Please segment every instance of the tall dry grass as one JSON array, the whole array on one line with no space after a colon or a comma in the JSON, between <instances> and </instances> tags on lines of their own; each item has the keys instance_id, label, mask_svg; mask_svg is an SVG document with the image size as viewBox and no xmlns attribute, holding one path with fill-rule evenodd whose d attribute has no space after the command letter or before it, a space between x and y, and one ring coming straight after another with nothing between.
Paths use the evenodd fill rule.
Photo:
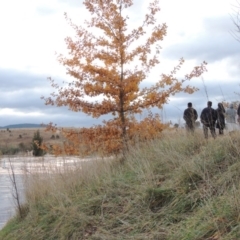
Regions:
<instances>
[{"instance_id":1,"label":"tall dry grass","mask_svg":"<svg viewBox=\"0 0 240 240\"><path fill-rule=\"evenodd\" d=\"M5 239L126 239L211 240L223 239L228 240L240 239L240 188L240 151L240 136L238 132L213 139L205 140L201 131L189 136L182 130L163 133L161 138L150 142L140 143L129 151L125 165L119 164L118 159L93 160L72 166L67 165L62 169L54 167L46 169L45 173L26 174L26 206L29 211L23 221L16 217L0 232L0 238Z\"/></svg>"}]
</instances>

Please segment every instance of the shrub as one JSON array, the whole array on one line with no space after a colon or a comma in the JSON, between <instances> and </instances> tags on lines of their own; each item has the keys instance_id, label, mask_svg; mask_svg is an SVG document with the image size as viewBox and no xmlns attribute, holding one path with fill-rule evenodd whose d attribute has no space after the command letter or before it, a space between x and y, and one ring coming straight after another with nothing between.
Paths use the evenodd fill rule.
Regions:
<instances>
[{"instance_id":1,"label":"shrub","mask_svg":"<svg viewBox=\"0 0 240 240\"><path fill-rule=\"evenodd\" d=\"M13 155L19 153L20 149L17 147L1 147L1 150L0 151L1 151L3 155Z\"/></svg>"},{"instance_id":2,"label":"shrub","mask_svg":"<svg viewBox=\"0 0 240 240\"><path fill-rule=\"evenodd\" d=\"M42 145L43 139L40 135L39 129L38 131L34 133L34 136L32 140L33 155L36 156L42 156L44 155L44 151L41 147Z\"/></svg>"}]
</instances>

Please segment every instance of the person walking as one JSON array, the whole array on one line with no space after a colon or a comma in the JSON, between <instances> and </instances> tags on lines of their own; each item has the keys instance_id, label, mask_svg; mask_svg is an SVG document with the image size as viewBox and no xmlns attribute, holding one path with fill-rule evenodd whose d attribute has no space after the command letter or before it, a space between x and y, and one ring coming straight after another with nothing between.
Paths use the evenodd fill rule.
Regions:
<instances>
[{"instance_id":1,"label":"person walking","mask_svg":"<svg viewBox=\"0 0 240 240\"><path fill-rule=\"evenodd\" d=\"M212 102L210 101L207 102L207 107L202 110L200 117L201 123L203 124L203 128L204 136L207 140L208 136L208 127L210 130L211 134L214 139L216 138L215 124L217 119L217 112L216 110L212 108Z\"/></svg>"},{"instance_id":2,"label":"person walking","mask_svg":"<svg viewBox=\"0 0 240 240\"><path fill-rule=\"evenodd\" d=\"M192 132L192 134L195 130L195 121L197 120L198 116L197 111L192 107L192 103L190 101L187 106L189 107L184 111L183 117L186 123L186 128L188 132Z\"/></svg>"},{"instance_id":3,"label":"person walking","mask_svg":"<svg viewBox=\"0 0 240 240\"><path fill-rule=\"evenodd\" d=\"M220 129L219 130L219 135L223 135L223 131L225 127L225 111L224 107L222 103L218 103L218 108L216 109L217 113L217 119L216 128Z\"/></svg>"},{"instance_id":4,"label":"person walking","mask_svg":"<svg viewBox=\"0 0 240 240\"><path fill-rule=\"evenodd\" d=\"M234 108L234 106L232 102L229 107L226 111L226 114L227 126L229 130L229 131L233 131L237 129L236 118L237 111Z\"/></svg>"},{"instance_id":5,"label":"person walking","mask_svg":"<svg viewBox=\"0 0 240 240\"><path fill-rule=\"evenodd\" d=\"M237 121L240 126L240 104L238 106L237 113L238 117L237 115Z\"/></svg>"}]
</instances>

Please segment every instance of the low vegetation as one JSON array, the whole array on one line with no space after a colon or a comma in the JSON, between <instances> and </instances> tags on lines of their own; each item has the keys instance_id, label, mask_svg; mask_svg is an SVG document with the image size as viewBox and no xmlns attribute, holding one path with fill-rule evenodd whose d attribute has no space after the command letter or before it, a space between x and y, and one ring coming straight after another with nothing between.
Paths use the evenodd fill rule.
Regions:
<instances>
[{"instance_id":1,"label":"low vegetation","mask_svg":"<svg viewBox=\"0 0 240 240\"><path fill-rule=\"evenodd\" d=\"M46 131L46 129L44 128L15 128L11 129L7 128L8 129L0 129L0 152L4 155L11 155L20 154L24 155L28 151L30 151L34 149L32 142L35 134L38 132L42 138L43 142L50 148L51 145L63 143L61 142L65 139L61 139L61 134L57 134L50 131Z\"/></svg>"},{"instance_id":2,"label":"low vegetation","mask_svg":"<svg viewBox=\"0 0 240 240\"><path fill-rule=\"evenodd\" d=\"M174 130L164 134L161 139L146 142L131 149L124 164L119 164L118 159L106 159L94 160L77 165L71 169L67 167L61 172L55 169L44 174L26 175L26 203L23 209L25 210L23 219L17 216L8 223L0 232L0 239L22 239L49 239L84 239L101 240L123 239L200 240L235 240L240 239L240 152L240 137L238 133L219 137L215 140L210 139L206 142L201 131L193 136L187 136L184 132Z\"/></svg>"}]
</instances>

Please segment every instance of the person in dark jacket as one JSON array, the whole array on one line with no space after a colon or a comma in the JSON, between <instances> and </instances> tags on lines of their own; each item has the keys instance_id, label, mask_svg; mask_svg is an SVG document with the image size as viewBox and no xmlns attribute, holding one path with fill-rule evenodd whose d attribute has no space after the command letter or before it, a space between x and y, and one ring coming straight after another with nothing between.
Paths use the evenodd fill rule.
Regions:
<instances>
[{"instance_id":1,"label":"person in dark jacket","mask_svg":"<svg viewBox=\"0 0 240 240\"><path fill-rule=\"evenodd\" d=\"M238 117L237 115L237 120L240 125L240 104L238 106L237 113Z\"/></svg>"},{"instance_id":2,"label":"person in dark jacket","mask_svg":"<svg viewBox=\"0 0 240 240\"><path fill-rule=\"evenodd\" d=\"M208 136L208 127L210 130L211 134L213 138L216 138L215 123L216 125L217 116L217 112L216 110L212 108L212 102L210 101L207 102L207 107L203 109L200 116L201 122L203 125L203 129L204 135L207 140Z\"/></svg>"},{"instance_id":3,"label":"person in dark jacket","mask_svg":"<svg viewBox=\"0 0 240 240\"><path fill-rule=\"evenodd\" d=\"M184 112L183 117L186 122L186 127L187 131L194 132L195 128L195 121L197 120L198 116L197 111L192 107L192 103L190 102L188 103L188 107Z\"/></svg>"},{"instance_id":4,"label":"person in dark jacket","mask_svg":"<svg viewBox=\"0 0 240 240\"><path fill-rule=\"evenodd\" d=\"M222 135L223 133L223 131L225 127L225 111L224 107L222 103L218 103L218 108L216 109L217 113L217 119L216 128L220 129L219 130L219 134Z\"/></svg>"}]
</instances>

